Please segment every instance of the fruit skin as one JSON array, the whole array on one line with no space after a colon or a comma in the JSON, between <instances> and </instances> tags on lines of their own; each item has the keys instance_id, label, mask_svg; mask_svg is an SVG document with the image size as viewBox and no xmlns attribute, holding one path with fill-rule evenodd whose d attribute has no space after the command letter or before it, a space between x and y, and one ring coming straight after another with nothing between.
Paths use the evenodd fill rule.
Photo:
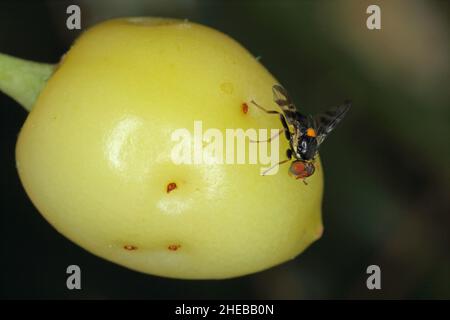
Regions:
<instances>
[{"instance_id":1,"label":"fruit skin","mask_svg":"<svg viewBox=\"0 0 450 320\"><path fill-rule=\"evenodd\" d=\"M170 135L175 129L184 128L193 131L193 120L203 120L203 128L282 128L277 116L267 115L249 104L248 113L242 112L242 103L253 99L267 108L274 109L271 88L277 81L253 56L233 40L218 31L190 22L155 18L124 18L104 22L85 32L70 49L44 88L21 130L16 149L17 168L26 192L40 212L60 233L92 253L131 269L159 276L188 279L217 279L235 277L260 271L294 258L322 234L321 205L323 186L322 169L317 159L317 172L308 179L308 186L288 175L288 164L281 166L277 175L259 176L260 164L175 165L169 156L174 145ZM283 137L280 141L280 159L284 159L288 143ZM176 188L167 193L169 183L176 183Z\"/></svg>"}]
</instances>

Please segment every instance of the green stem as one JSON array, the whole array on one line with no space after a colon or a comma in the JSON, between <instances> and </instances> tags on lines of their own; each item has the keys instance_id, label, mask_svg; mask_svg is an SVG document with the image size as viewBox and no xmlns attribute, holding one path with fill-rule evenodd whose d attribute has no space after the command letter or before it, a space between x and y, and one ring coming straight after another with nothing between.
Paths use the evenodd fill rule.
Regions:
<instances>
[{"instance_id":1,"label":"green stem","mask_svg":"<svg viewBox=\"0 0 450 320\"><path fill-rule=\"evenodd\" d=\"M15 100L24 107L28 111L30 112L39 94L45 85L48 79L55 69L55 65L34 62L21 59L0 53L0 90Z\"/></svg>"}]
</instances>

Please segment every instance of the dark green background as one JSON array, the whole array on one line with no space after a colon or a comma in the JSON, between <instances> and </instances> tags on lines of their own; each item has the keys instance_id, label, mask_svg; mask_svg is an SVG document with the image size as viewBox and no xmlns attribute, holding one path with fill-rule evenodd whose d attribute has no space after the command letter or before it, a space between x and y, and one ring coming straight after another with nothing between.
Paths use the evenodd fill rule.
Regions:
<instances>
[{"instance_id":1,"label":"dark green background","mask_svg":"<svg viewBox=\"0 0 450 320\"><path fill-rule=\"evenodd\" d=\"M323 212L325 231L323 238L294 260L258 274L222 281L187 281L167 279L136 273L93 256L61 236L41 217L24 192L15 169L14 150L17 135L27 115L19 105L0 93L2 187L0 249L0 297L5 298L253 298L297 299L312 298L450 298L449 201L450 156L449 149L450 123L449 100L449 1L443 1L162 1L51 1L39 3L28 1L0 1L0 52L36 61L56 62L79 33L65 28L66 6L77 3L81 7L83 29L110 17L146 15L184 18L211 26L232 36L258 57L288 90L302 112L317 113L348 98L353 99L353 107L341 126L328 138L321 151L326 178ZM75 263L82 268L82 291L67 291L65 268ZM382 12L382 30L370 32L365 26L368 4L380 4ZM372 264L380 265L382 274L382 291L369 291L366 287L366 267Z\"/></svg>"}]
</instances>

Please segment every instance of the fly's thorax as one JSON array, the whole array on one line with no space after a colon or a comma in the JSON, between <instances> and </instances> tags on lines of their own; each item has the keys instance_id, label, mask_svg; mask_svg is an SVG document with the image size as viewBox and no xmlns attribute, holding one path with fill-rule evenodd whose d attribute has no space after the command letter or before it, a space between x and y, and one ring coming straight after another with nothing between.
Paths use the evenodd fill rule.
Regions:
<instances>
[{"instance_id":1,"label":"fly's thorax","mask_svg":"<svg viewBox=\"0 0 450 320\"><path fill-rule=\"evenodd\" d=\"M308 135L306 132L296 131L292 137L292 146L294 154L297 159L306 161L313 160L317 153L318 147L317 141L315 136Z\"/></svg>"},{"instance_id":2,"label":"fly's thorax","mask_svg":"<svg viewBox=\"0 0 450 320\"><path fill-rule=\"evenodd\" d=\"M316 137L312 136L304 135L301 144L304 147L303 152L303 159L308 160L313 160L317 152L318 147Z\"/></svg>"}]
</instances>

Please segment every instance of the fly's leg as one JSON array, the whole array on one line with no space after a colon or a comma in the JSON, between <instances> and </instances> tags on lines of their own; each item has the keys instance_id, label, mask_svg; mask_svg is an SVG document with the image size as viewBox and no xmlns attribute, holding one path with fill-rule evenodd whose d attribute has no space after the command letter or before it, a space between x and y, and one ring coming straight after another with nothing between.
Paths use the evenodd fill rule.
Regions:
<instances>
[{"instance_id":1,"label":"fly's leg","mask_svg":"<svg viewBox=\"0 0 450 320\"><path fill-rule=\"evenodd\" d=\"M264 176L274 168L291 160L292 156L292 151L291 149L287 149L286 153L287 157L287 159L283 160L266 170L261 174Z\"/></svg>"},{"instance_id":2,"label":"fly's leg","mask_svg":"<svg viewBox=\"0 0 450 320\"><path fill-rule=\"evenodd\" d=\"M262 175L264 176L274 168L287 162L291 160L290 159L286 159L282 161L281 161L268 169L263 172Z\"/></svg>"},{"instance_id":3,"label":"fly's leg","mask_svg":"<svg viewBox=\"0 0 450 320\"><path fill-rule=\"evenodd\" d=\"M288 125L284 116L285 115L280 114L280 119L284 128L284 131L286 139L290 142L291 142L291 134Z\"/></svg>"},{"instance_id":4,"label":"fly's leg","mask_svg":"<svg viewBox=\"0 0 450 320\"><path fill-rule=\"evenodd\" d=\"M255 140L249 139L250 142L253 143L267 142L271 142L271 140L279 136L284 129L279 129L279 132L277 133L273 136L266 140Z\"/></svg>"},{"instance_id":5,"label":"fly's leg","mask_svg":"<svg viewBox=\"0 0 450 320\"><path fill-rule=\"evenodd\" d=\"M290 141L291 137L291 134L286 120L284 115L281 112L273 110L268 110L258 104L253 100L251 100L251 103L264 112L268 114L275 114L279 115L281 121L283 126L286 138Z\"/></svg>"},{"instance_id":6,"label":"fly's leg","mask_svg":"<svg viewBox=\"0 0 450 320\"><path fill-rule=\"evenodd\" d=\"M252 105L253 104L258 108L264 112L270 114L279 114L281 115L282 113L278 111L274 110L268 110L263 107L255 102L254 100L251 100Z\"/></svg>"},{"instance_id":7,"label":"fly's leg","mask_svg":"<svg viewBox=\"0 0 450 320\"><path fill-rule=\"evenodd\" d=\"M292 150L291 149L287 149L286 151L286 155L289 161L292 157Z\"/></svg>"}]
</instances>

